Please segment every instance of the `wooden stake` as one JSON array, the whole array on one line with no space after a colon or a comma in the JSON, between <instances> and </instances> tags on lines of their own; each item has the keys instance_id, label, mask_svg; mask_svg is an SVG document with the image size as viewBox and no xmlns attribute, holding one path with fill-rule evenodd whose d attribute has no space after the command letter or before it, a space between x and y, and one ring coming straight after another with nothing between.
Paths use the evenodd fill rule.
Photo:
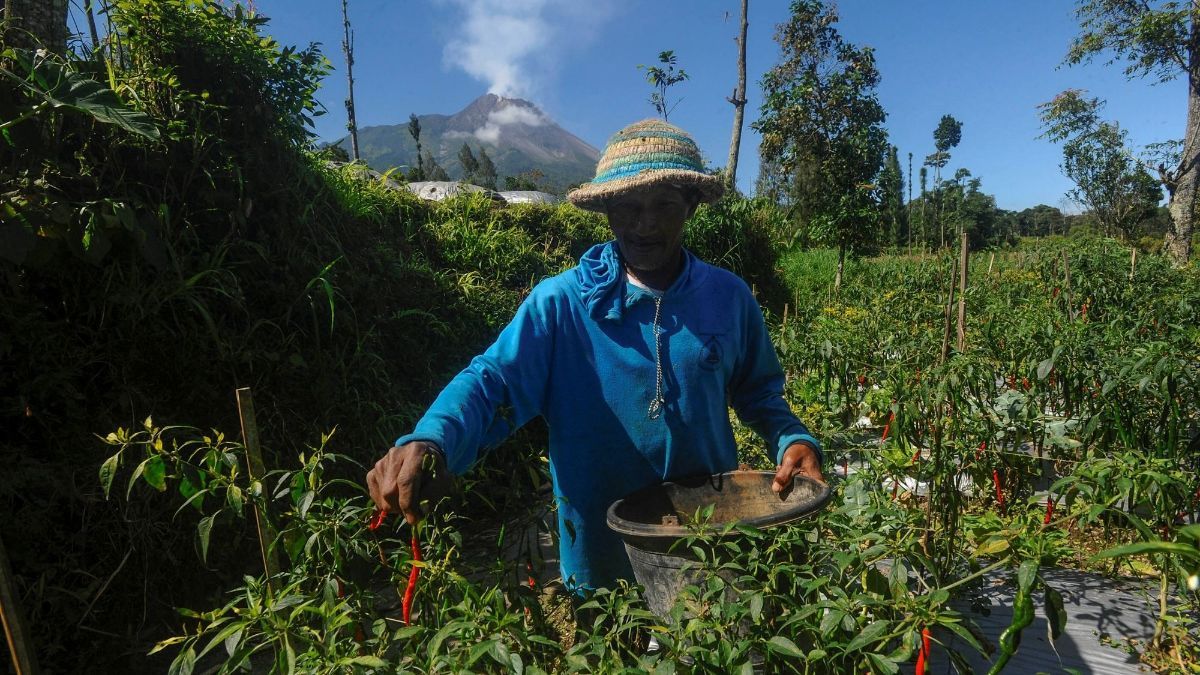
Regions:
<instances>
[{"instance_id":1,"label":"wooden stake","mask_svg":"<svg viewBox=\"0 0 1200 675\"><path fill-rule=\"evenodd\" d=\"M248 474L252 483L261 480L266 472L262 456L252 397L250 387L236 389L236 394L244 444L246 451ZM276 532L267 518L267 514L262 512L256 502L254 507L257 530L262 560L267 577L268 591L271 591L271 578L279 573L280 568L277 553L274 547Z\"/></svg>"},{"instance_id":2,"label":"wooden stake","mask_svg":"<svg viewBox=\"0 0 1200 675\"><path fill-rule=\"evenodd\" d=\"M954 299L955 278L957 275L958 260L954 260L947 290L948 294L945 310L943 343L940 356L939 365L945 363L948 357L950 342L953 303Z\"/></svg>"},{"instance_id":3,"label":"wooden stake","mask_svg":"<svg viewBox=\"0 0 1200 675\"><path fill-rule=\"evenodd\" d=\"M782 317L781 328L781 333L786 331L786 328L788 316L788 312L789 308L787 302L785 304Z\"/></svg>"},{"instance_id":4,"label":"wooden stake","mask_svg":"<svg viewBox=\"0 0 1200 675\"><path fill-rule=\"evenodd\" d=\"M957 342L957 349L961 354L965 349L966 321L966 294L968 275L969 251L969 241L968 236L965 232L961 234L960 245L959 270L959 296Z\"/></svg>"},{"instance_id":5,"label":"wooden stake","mask_svg":"<svg viewBox=\"0 0 1200 675\"><path fill-rule=\"evenodd\" d=\"M3 543L0 540L0 615L13 664L17 675L35 675L40 672L33 647L31 635L28 631L19 602L15 581Z\"/></svg>"},{"instance_id":6,"label":"wooden stake","mask_svg":"<svg viewBox=\"0 0 1200 675\"><path fill-rule=\"evenodd\" d=\"M1131 266L1129 275L1129 279L1132 281L1134 277L1135 273L1138 248L1133 248L1131 252Z\"/></svg>"},{"instance_id":7,"label":"wooden stake","mask_svg":"<svg viewBox=\"0 0 1200 675\"><path fill-rule=\"evenodd\" d=\"M992 273L993 265L995 258L995 253L994 251L990 253L989 262L987 273L988 278L990 278Z\"/></svg>"}]
</instances>

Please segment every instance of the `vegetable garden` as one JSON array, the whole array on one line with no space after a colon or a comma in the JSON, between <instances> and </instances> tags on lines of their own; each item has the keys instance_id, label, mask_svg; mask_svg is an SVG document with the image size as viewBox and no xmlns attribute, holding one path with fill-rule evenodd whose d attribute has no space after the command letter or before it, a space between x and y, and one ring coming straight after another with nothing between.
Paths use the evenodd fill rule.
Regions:
<instances>
[{"instance_id":1,"label":"vegetable garden","mask_svg":"<svg viewBox=\"0 0 1200 675\"><path fill-rule=\"evenodd\" d=\"M601 590L583 606L591 623L572 627L562 598L537 586L537 551L508 544L542 516L543 498L521 518L509 518L520 506L481 503L503 471L485 467L468 479L460 499L416 531L425 557L415 561L407 528L367 531L370 510L359 486L327 478L332 467L352 460L332 453L328 436L301 458L301 467L251 483L243 477L234 443L176 428L121 430L107 439L127 466L138 466L130 480L178 490L200 514L201 551L215 531L235 525L248 500L276 510L286 570L273 578L249 577L221 608L189 614L188 631L159 645L179 649L177 669L216 651L231 670L271 653L279 669L569 672L630 670L732 672L758 665L768 672L897 672L923 662L954 637L954 650L989 649L997 673L1015 651L1038 603L1057 633L1067 620L1061 593L1040 572L1061 565L1153 575L1162 592L1151 651L1166 669L1196 665L1197 483L1197 279L1152 257L1131 268L1126 250L1108 241L1086 241L975 255L964 348L940 358L953 262L947 257L888 257L856 263L839 295L827 290L833 252L789 253L781 262L793 301L773 325L789 378L789 397L830 444L826 472L838 494L833 507L814 520L769 534L744 528L734 538L698 527L691 551L716 573L702 587L689 587L667 621L644 610L637 587ZM1014 621L995 646L982 644L956 597L988 603L982 579L1003 570L1017 587ZM410 624L383 609L420 569ZM770 467L748 433L742 451L748 463ZM535 465L536 446L506 468L516 472ZM649 634L663 647L653 656L644 655ZM956 650L942 656L968 669ZM529 488L547 481L535 471ZM846 423L871 420L866 431Z\"/></svg>"},{"instance_id":2,"label":"vegetable garden","mask_svg":"<svg viewBox=\"0 0 1200 675\"><path fill-rule=\"evenodd\" d=\"M794 408L826 446L825 472L836 497L820 516L780 530L713 531L701 517L687 548L712 575L686 590L669 618L650 615L636 586L603 589L574 610L536 546L551 514L542 429L530 424L460 481L454 494L413 532L393 517L374 529L362 481L366 463L408 428L443 383L493 336L538 278L566 269L587 246L608 236L600 219L565 206L500 208L479 197L430 204L326 165L309 147L303 123L324 65L318 52L282 48L257 34L262 21L201 2L113 2L114 19L129 31L120 57L38 62L31 53L7 53L0 103L10 124L0 145L0 213L9 243L0 262L0 393L8 435L0 441L0 491L9 510L0 526L44 664L55 670L355 672L905 672L947 659L965 673L973 651L998 673L1015 654L1036 611L1057 635L1069 621L1055 567L1146 578L1158 591L1145 608L1156 629L1141 655L1157 671L1198 672L1197 620L1200 548L1200 274L1105 239L1048 239L971 255L964 287L957 255L901 251L846 262L843 285L832 288L837 252L785 247L785 214L766 201L731 198L700 210L688 227L686 246L752 282L767 314ZM105 106L49 104L48 72L108 83ZM1013 590L1013 622L993 645L973 625L999 577ZM233 391L254 390L265 473L248 466ZM739 448L747 465L770 468L758 439L739 426ZM126 125L103 117L124 105Z\"/></svg>"}]
</instances>

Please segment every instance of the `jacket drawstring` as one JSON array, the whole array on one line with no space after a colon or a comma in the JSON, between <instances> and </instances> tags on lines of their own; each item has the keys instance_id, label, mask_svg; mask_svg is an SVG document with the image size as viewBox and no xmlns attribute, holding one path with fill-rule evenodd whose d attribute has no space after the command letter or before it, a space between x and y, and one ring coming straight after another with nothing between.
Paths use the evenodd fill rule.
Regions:
<instances>
[{"instance_id":1,"label":"jacket drawstring","mask_svg":"<svg viewBox=\"0 0 1200 675\"><path fill-rule=\"evenodd\" d=\"M661 416L665 401L663 394L663 371L661 359L661 343L660 320L663 297L660 295L655 297L655 315L652 330L654 336L655 344L656 384L655 396L650 403L648 409L648 418L657 419Z\"/></svg>"}]
</instances>

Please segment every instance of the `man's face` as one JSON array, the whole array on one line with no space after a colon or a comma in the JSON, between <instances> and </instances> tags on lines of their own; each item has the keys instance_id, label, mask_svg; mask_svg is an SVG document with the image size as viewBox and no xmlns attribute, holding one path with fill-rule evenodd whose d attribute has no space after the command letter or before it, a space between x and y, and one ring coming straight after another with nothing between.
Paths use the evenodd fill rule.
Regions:
<instances>
[{"instance_id":1,"label":"man's face","mask_svg":"<svg viewBox=\"0 0 1200 675\"><path fill-rule=\"evenodd\" d=\"M622 195L606 202L606 213L626 265L636 271L651 272L667 269L676 264L681 250L684 224L694 211L696 205L680 190L672 186L656 186Z\"/></svg>"}]
</instances>

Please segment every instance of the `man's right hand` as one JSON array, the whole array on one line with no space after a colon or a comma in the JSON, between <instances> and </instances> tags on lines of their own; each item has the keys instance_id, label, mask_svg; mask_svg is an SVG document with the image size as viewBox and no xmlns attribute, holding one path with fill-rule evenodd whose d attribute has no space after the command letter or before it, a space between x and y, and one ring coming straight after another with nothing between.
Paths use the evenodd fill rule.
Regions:
<instances>
[{"instance_id":1,"label":"man's right hand","mask_svg":"<svg viewBox=\"0 0 1200 675\"><path fill-rule=\"evenodd\" d=\"M422 441L414 441L399 447L392 447L367 474L367 484L370 495L379 510L386 512L401 512L408 523L413 526L426 515L421 503L427 501L433 504L450 492L451 477L441 453L434 444Z\"/></svg>"}]
</instances>

